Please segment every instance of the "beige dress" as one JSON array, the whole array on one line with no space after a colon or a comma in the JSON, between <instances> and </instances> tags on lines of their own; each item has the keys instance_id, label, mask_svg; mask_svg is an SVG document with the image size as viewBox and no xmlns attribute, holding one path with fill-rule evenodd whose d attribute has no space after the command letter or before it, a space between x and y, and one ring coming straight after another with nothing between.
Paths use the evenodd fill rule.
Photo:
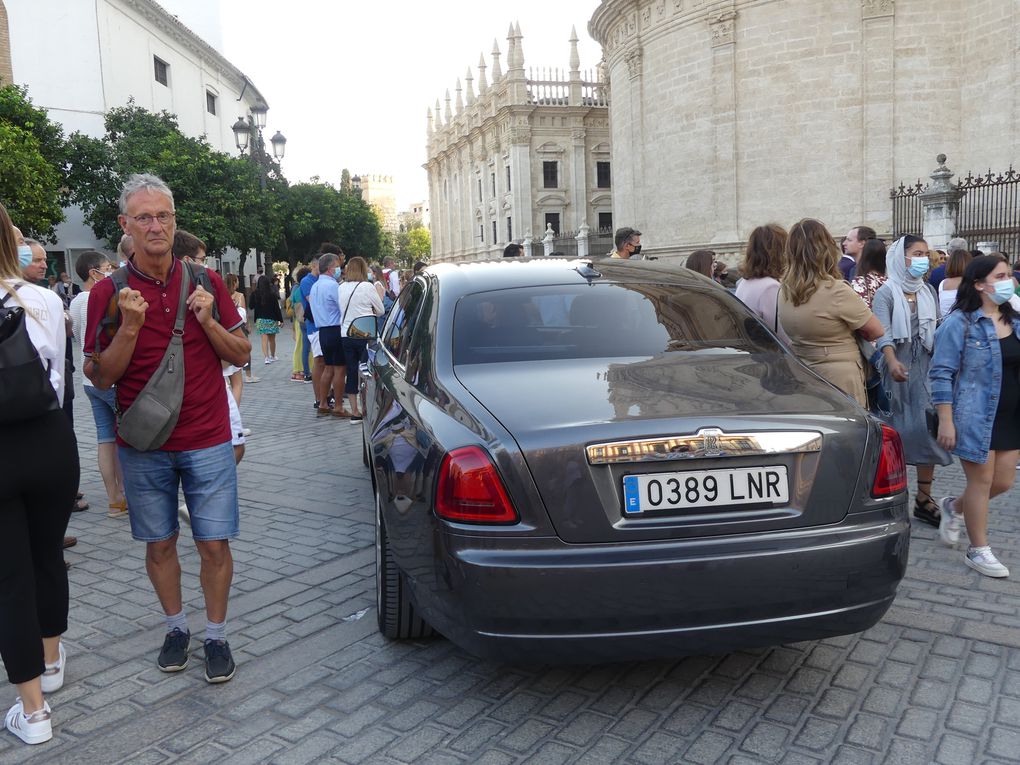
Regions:
<instances>
[{"instance_id":1,"label":"beige dress","mask_svg":"<svg viewBox=\"0 0 1020 765\"><path fill-rule=\"evenodd\" d=\"M822 283L807 302L795 307L786 300L781 291L778 302L780 323L791 341L791 347L797 357L820 375L852 397L863 406L867 406L865 366L854 332L866 324L873 314L858 294L845 281L833 279Z\"/></svg>"}]
</instances>

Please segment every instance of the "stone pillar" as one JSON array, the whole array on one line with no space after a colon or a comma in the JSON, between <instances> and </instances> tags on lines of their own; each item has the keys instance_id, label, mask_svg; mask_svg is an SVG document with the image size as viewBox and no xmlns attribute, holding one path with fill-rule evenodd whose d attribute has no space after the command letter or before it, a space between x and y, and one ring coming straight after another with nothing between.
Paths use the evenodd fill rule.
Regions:
<instances>
[{"instance_id":1,"label":"stone pillar","mask_svg":"<svg viewBox=\"0 0 1020 765\"><path fill-rule=\"evenodd\" d=\"M553 251L555 235L550 224L548 224L542 241L543 243L544 255L549 256Z\"/></svg>"},{"instance_id":2,"label":"stone pillar","mask_svg":"<svg viewBox=\"0 0 1020 765\"><path fill-rule=\"evenodd\" d=\"M589 226L583 221L576 236L577 246L577 256L580 258L586 258L589 254L589 243L588 239L589 233Z\"/></svg>"},{"instance_id":3,"label":"stone pillar","mask_svg":"<svg viewBox=\"0 0 1020 765\"><path fill-rule=\"evenodd\" d=\"M10 36L7 11L3 1L4 0L0 0L0 86L14 83L13 76L10 42Z\"/></svg>"},{"instance_id":4,"label":"stone pillar","mask_svg":"<svg viewBox=\"0 0 1020 765\"><path fill-rule=\"evenodd\" d=\"M736 97L735 24L737 13L732 7L713 14L709 17L712 51L713 110L715 190L715 242L730 242L739 240L737 198L738 184L736 130Z\"/></svg>"},{"instance_id":5,"label":"stone pillar","mask_svg":"<svg viewBox=\"0 0 1020 765\"><path fill-rule=\"evenodd\" d=\"M956 232L960 201L964 193L950 180L955 174L945 166L946 155L940 153L937 157L938 167L931 175L932 183L919 195L923 208L924 218L922 235L931 248L944 249Z\"/></svg>"},{"instance_id":6,"label":"stone pillar","mask_svg":"<svg viewBox=\"0 0 1020 765\"><path fill-rule=\"evenodd\" d=\"M530 230L529 230L524 239L522 243L524 250L524 257L533 257L533 245L534 245Z\"/></svg>"},{"instance_id":7,"label":"stone pillar","mask_svg":"<svg viewBox=\"0 0 1020 765\"><path fill-rule=\"evenodd\" d=\"M894 94L895 78L894 63L895 39L894 35L895 5L891 0L861 0L862 24L861 57L862 63L863 157L860 169L860 207L847 211L848 219L842 223L846 226L866 224L880 231L889 231L892 227L892 215L887 188L894 151Z\"/></svg>"}]
</instances>

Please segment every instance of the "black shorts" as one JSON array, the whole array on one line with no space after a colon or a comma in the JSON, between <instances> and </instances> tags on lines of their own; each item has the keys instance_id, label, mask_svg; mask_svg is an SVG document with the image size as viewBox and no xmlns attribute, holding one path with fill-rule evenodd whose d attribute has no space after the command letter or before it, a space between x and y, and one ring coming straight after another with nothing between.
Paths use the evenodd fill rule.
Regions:
<instances>
[{"instance_id":1,"label":"black shorts","mask_svg":"<svg viewBox=\"0 0 1020 765\"><path fill-rule=\"evenodd\" d=\"M319 341L321 349L323 353L324 364L328 366L335 366L340 367L345 365L345 357L342 342L342 332L340 326L327 326L319 328Z\"/></svg>"}]
</instances>

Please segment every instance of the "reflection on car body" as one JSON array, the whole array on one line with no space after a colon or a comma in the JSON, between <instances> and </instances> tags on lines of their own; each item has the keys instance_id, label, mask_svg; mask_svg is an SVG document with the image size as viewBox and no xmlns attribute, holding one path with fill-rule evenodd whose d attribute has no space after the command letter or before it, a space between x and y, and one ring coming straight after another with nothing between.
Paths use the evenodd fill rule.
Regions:
<instances>
[{"instance_id":1,"label":"reflection on car body","mask_svg":"<svg viewBox=\"0 0 1020 765\"><path fill-rule=\"evenodd\" d=\"M381 631L390 638L422 637L436 630L472 652L513 660L588 661L676 655L802 640L863 630L875 623L891 604L905 566L908 544L904 466L898 436L797 361L735 298L694 273L655 262L535 260L430 266L402 292L362 372L365 453L376 495L378 617Z\"/></svg>"}]
</instances>

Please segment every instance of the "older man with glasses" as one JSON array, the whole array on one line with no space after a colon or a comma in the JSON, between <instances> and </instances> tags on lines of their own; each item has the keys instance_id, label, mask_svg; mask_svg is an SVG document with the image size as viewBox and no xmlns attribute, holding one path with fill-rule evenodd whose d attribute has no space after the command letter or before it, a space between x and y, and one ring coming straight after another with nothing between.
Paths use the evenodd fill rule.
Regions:
<instances>
[{"instance_id":1,"label":"older man with glasses","mask_svg":"<svg viewBox=\"0 0 1020 765\"><path fill-rule=\"evenodd\" d=\"M182 603L177 540L179 532L177 492L182 485L191 520L192 534L201 559L200 579L206 602L205 679L212 684L231 680L235 667L226 638L226 612L233 570L229 539L239 535L237 478L221 361L242 367L250 356L250 345L242 330L243 321L219 275L209 271L211 293L198 284L187 294L183 332L184 393L178 419L167 441L154 450L142 451L127 444L118 432L118 446L133 537L147 543L146 568L166 618L166 636L156 664L162 672L175 672L187 668L191 637ZM156 176L131 175L122 190L118 220L124 232L133 238L135 254L127 266L127 285L114 294L114 278L97 282L88 305L84 352L89 357L85 371L99 390L116 384L119 408L127 411L159 366L175 329L185 264L173 256L175 213L172 191ZM120 312L113 332L101 322L113 301ZM219 320L213 317L216 304Z\"/></svg>"}]
</instances>

